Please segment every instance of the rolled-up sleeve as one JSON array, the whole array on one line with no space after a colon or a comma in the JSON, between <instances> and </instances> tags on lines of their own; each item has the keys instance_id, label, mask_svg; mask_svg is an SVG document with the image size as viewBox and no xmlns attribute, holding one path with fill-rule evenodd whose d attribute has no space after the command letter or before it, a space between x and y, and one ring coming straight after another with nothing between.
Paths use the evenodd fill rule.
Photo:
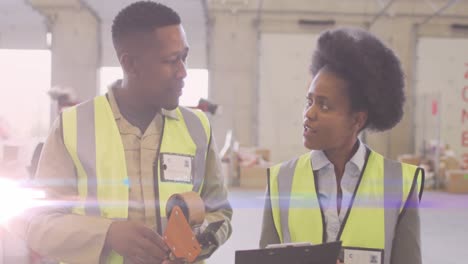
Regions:
<instances>
[{"instance_id":1,"label":"rolled-up sleeve","mask_svg":"<svg viewBox=\"0 0 468 264\"><path fill-rule=\"evenodd\" d=\"M206 172L201 194L201 196L205 204L207 213L204 219L209 223L224 220L223 224L215 235L219 246L220 245L224 244L230 236L232 232L231 221L233 212L228 197L228 192L224 183L224 179L221 168L220 160L214 138L211 139L207 155L206 166Z\"/></svg>"}]
</instances>

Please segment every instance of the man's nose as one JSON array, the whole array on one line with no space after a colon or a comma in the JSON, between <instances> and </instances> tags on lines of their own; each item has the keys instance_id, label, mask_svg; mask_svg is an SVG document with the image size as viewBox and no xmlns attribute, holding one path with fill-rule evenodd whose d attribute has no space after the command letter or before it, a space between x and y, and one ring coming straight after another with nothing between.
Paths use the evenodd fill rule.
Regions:
<instances>
[{"instance_id":1,"label":"man's nose","mask_svg":"<svg viewBox=\"0 0 468 264\"><path fill-rule=\"evenodd\" d=\"M177 66L177 70L176 75L178 79L182 79L186 77L187 75L186 62L181 59L178 63Z\"/></svg>"}]
</instances>

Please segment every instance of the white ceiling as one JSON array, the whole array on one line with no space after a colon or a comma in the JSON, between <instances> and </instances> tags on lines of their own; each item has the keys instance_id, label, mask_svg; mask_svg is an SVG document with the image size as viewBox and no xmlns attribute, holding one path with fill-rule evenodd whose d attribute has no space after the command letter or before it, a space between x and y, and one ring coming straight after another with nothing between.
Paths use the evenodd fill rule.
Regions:
<instances>
[{"instance_id":1,"label":"white ceiling","mask_svg":"<svg viewBox=\"0 0 468 264\"><path fill-rule=\"evenodd\" d=\"M95 10L104 21L111 21L114 17L121 9L130 4L138 1L132 0L81 0L87 3L91 8ZM203 13L203 9L202 5L201 0L161 0L156 2L158 2L166 5L172 8L178 12L184 20L189 19L189 20L196 19Z\"/></svg>"},{"instance_id":2,"label":"white ceiling","mask_svg":"<svg viewBox=\"0 0 468 264\"><path fill-rule=\"evenodd\" d=\"M300 11L307 12L365 12L371 15L379 13L387 3L393 3L385 13L390 15L419 13L429 16L448 3L453 2L451 6L445 10L442 15L457 15L464 18L468 13L468 0L455 1L449 0L355 0L351 1L347 0L160 0L160 2L173 8L179 13L187 33L189 43L191 47L190 63L192 67L206 67L206 52L207 32L206 23L207 17L205 8L209 7L211 13L217 10L249 10L254 13L260 7L265 14L279 12L296 12ZM50 6L63 0L0 0L0 48L46 48L45 38L46 28L44 18L27 3L30 1L47 2ZM137 0L75 0L86 4L95 12L102 22L101 31L102 65L113 65L117 66L117 62L114 58L110 35L110 27L115 16L122 8Z\"/></svg>"},{"instance_id":3,"label":"white ceiling","mask_svg":"<svg viewBox=\"0 0 468 264\"><path fill-rule=\"evenodd\" d=\"M191 53L189 59L190 67L202 68L206 68L206 18L202 0L160 0L159 2L173 8L180 16L187 34L189 44L191 47ZM101 44L102 48L102 66L117 66L118 63L115 57L111 39L111 27L113 19L121 9L136 1L134 0L82 0L93 10L95 11L101 20L102 24L101 32L102 36Z\"/></svg>"},{"instance_id":4,"label":"white ceiling","mask_svg":"<svg viewBox=\"0 0 468 264\"><path fill-rule=\"evenodd\" d=\"M46 27L44 22L44 18L23 0L0 0L0 48L45 48L45 39Z\"/></svg>"},{"instance_id":5,"label":"white ceiling","mask_svg":"<svg viewBox=\"0 0 468 264\"><path fill-rule=\"evenodd\" d=\"M46 48L45 35L47 31L44 17L35 10L28 4L28 0L0 0L0 48L34 48L41 49ZM179 13L186 31L189 43L191 47L191 53L189 62L192 67L206 67L206 17L203 3L203 0L160 0L159 2L169 6ZM99 18L101 22L101 30L102 64L105 66L117 66L118 64L114 56L110 32L113 19L118 12L126 6L137 0L79 0L92 9Z\"/></svg>"},{"instance_id":6,"label":"white ceiling","mask_svg":"<svg viewBox=\"0 0 468 264\"><path fill-rule=\"evenodd\" d=\"M23 0L0 0L0 22L5 23L12 25L22 24L26 24L31 25L42 21L41 15L34 11L32 7Z\"/></svg>"}]
</instances>

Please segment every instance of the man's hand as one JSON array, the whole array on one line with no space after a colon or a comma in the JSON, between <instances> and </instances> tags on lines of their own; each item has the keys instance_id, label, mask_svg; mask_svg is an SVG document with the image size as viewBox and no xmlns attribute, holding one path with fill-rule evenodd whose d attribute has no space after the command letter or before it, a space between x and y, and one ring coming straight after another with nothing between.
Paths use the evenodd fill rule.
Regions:
<instances>
[{"instance_id":1,"label":"man's hand","mask_svg":"<svg viewBox=\"0 0 468 264\"><path fill-rule=\"evenodd\" d=\"M130 221L118 221L112 223L109 228L106 238L106 246L121 255L131 263L140 264L149 264L162 263L168 256L169 249L161 237L155 232L141 223Z\"/></svg>"},{"instance_id":2,"label":"man's hand","mask_svg":"<svg viewBox=\"0 0 468 264\"><path fill-rule=\"evenodd\" d=\"M166 260L163 262L161 263L164 264L182 264L186 263L182 260L178 259L174 260Z\"/></svg>"}]
</instances>

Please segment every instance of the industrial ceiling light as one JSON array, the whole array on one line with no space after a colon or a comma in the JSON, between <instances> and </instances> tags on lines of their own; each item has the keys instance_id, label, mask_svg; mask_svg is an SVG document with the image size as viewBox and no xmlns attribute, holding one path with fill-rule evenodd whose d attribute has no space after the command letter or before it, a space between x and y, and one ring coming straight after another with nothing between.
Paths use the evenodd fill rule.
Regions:
<instances>
[{"instance_id":1,"label":"industrial ceiling light","mask_svg":"<svg viewBox=\"0 0 468 264\"><path fill-rule=\"evenodd\" d=\"M468 24L464 24L454 23L452 25L451 23L451 28L455 30L468 30Z\"/></svg>"},{"instance_id":2,"label":"industrial ceiling light","mask_svg":"<svg viewBox=\"0 0 468 264\"><path fill-rule=\"evenodd\" d=\"M312 26L332 26L336 24L336 21L334 20L315 20L303 19L299 19L298 22L299 25Z\"/></svg>"}]
</instances>

